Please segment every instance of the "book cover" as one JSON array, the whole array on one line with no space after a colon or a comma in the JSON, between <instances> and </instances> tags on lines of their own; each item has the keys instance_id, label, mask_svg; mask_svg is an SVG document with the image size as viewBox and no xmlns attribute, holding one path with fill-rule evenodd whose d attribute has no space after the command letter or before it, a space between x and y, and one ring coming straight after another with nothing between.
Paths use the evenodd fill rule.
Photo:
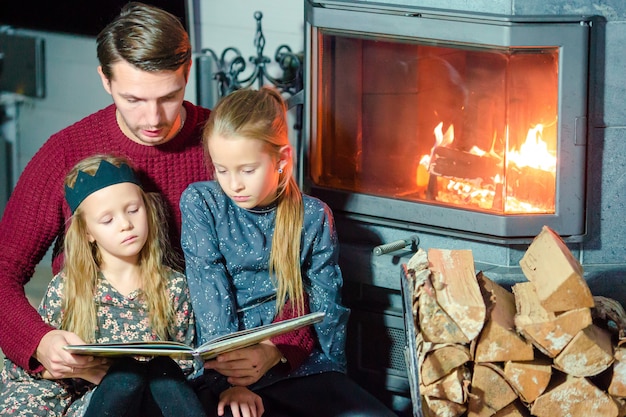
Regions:
<instances>
[{"instance_id":1,"label":"book cover","mask_svg":"<svg viewBox=\"0 0 626 417\"><path fill-rule=\"evenodd\" d=\"M290 319L265 325L250 329L246 329L215 338L194 349L182 343L171 341L146 341L73 345L64 346L64 349L73 354L114 357L119 356L168 356L178 359L185 359L200 358L204 360L214 359L217 355L253 345L281 334L322 321L326 313L317 312Z\"/></svg>"}]
</instances>

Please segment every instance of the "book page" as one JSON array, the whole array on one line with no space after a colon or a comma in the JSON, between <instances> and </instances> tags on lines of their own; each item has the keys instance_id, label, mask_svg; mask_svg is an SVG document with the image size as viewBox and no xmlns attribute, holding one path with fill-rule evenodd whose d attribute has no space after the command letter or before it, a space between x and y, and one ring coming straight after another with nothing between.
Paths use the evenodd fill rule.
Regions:
<instances>
[{"instance_id":1,"label":"book page","mask_svg":"<svg viewBox=\"0 0 626 417\"><path fill-rule=\"evenodd\" d=\"M275 336L289 332L305 326L319 322L323 320L325 313L321 312L307 314L299 317L277 322L250 329L246 329L213 339L197 348L195 353L205 360L211 359L222 353L231 351L254 345Z\"/></svg>"}]
</instances>

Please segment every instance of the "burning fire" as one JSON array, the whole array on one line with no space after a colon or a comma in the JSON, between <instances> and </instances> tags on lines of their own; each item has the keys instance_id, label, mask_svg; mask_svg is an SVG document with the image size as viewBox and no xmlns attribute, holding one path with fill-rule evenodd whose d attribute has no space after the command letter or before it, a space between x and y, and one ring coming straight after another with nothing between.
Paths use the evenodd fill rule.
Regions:
<instances>
[{"instance_id":1,"label":"burning fire","mask_svg":"<svg viewBox=\"0 0 626 417\"><path fill-rule=\"evenodd\" d=\"M552 172L556 172L556 156L550 153L546 142L542 140L543 124L539 124L529 130L525 142L520 146L520 151L512 150L507 153L507 159L508 163L513 163L521 168L526 166L545 171Z\"/></svg>"},{"instance_id":2,"label":"burning fire","mask_svg":"<svg viewBox=\"0 0 626 417\"><path fill-rule=\"evenodd\" d=\"M529 129L524 142L517 151L514 146L503 155L494 150L495 137L490 150L483 150L475 146L467 152L452 148L454 140L454 129L452 125L443 133L443 121L434 129L435 143L429 155L423 155L418 166L416 182L420 188L427 188L427 198L448 204L464 206L468 205L482 209L509 213L554 213L556 157L550 150L547 142L543 140L544 125L539 124ZM433 179L437 180L434 195L431 182ZM507 143L509 143L509 133L507 128Z\"/></svg>"}]
</instances>

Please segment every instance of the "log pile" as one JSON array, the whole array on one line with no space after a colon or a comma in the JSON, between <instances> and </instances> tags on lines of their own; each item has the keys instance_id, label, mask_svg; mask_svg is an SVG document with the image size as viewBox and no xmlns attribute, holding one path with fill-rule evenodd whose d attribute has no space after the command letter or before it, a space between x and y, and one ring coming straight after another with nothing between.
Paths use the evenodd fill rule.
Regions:
<instances>
[{"instance_id":1,"label":"log pile","mask_svg":"<svg viewBox=\"0 0 626 417\"><path fill-rule=\"evenodd\" d=\"M413 315L417 338L416 342L417 370L422 411L425 416L466 417L510 416L570 417L626 417L626 315L620 304L610 299L592 295L583 276L583 269L559 236L545 226L529 246L519 264L528 281L517 283L509 290L490 279L482 272L475 272L472 254L469 250L420 249L407 263L406 269L413 292Z\"/></svg>"}]
</instances>

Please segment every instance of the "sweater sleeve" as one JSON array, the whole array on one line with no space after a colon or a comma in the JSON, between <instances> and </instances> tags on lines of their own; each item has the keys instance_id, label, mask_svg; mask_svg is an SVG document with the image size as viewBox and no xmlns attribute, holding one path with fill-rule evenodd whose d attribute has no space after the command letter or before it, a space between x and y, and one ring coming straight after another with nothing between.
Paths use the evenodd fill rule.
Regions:
<instances>
[{"instance_id":1,"label":"sweater sleeve","mask_svg":"<svg viewBox=\"0 0 626 417\"><path fill-rule=\"evenodd\" d=\"M290 371L296 370L311 353L317 340L312 326L306 326L284 334L270 338L271 342L276 346L287 360ZM288 300L282 311L273 321L278 322L297 317L296 310L290 299ZM308 305L308 299L305 295L305 310L302 314L306 314L310 312Z\"/></svg>"},{"instance_id":2,"label":"sweater sleeve","mask_svg":"<svg viewBox=\"0 0 626 417\"><path fill-rule=\"evenodd\" d=\"M0 225L0 296L0 347L6 356L20 366L30 371L41 371L41 365L32 358L41 339L52 327L45 323L26 297L24 286L32 277L35 267L39 263L54 240L63 231L62 196L62 181L65 174L64 159L59 147L49 141L35 155L25 168L6 206Z\"/></svg>"}]
</instances>

